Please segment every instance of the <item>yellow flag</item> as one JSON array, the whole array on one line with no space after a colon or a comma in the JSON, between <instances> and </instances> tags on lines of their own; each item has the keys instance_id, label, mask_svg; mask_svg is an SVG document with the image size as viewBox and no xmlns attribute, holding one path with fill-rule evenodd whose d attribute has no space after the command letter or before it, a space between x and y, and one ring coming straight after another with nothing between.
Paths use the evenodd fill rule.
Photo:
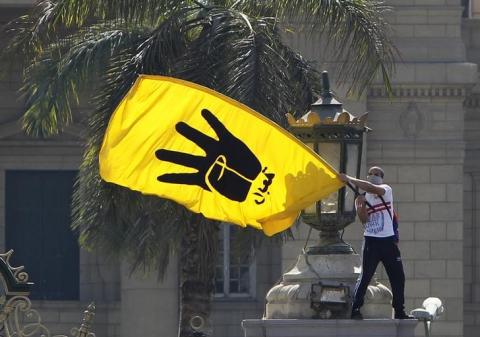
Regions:
<instances>
[{"instance_id":1,"label":"yellow flag","mask_svg":"<svg viewBox=\"0 0 480 337\"><path fill-rule=\"evenodd\" d=\"M205 217L233 223L243 226L249 225L261 229L268 235L273 235L291 226L303 208L339 189L343 184L338 178L336 172L316 154L293 136L271 121L244 105L212 90L189 82L167 77L141 75L113 113L105 135L100 153L100 175L105 180L147 194L156 195L176 201L196 213L202 213Z\"/></svg>"}]
</instances>

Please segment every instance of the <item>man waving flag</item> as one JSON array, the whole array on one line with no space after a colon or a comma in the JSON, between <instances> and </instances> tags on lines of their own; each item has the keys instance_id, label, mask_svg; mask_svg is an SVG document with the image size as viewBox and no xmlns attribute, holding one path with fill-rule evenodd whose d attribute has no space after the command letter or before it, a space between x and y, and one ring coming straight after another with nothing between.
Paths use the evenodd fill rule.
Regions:
<instances>
[{"instance_id":1,"label":"man waving flag","mask_svg":"<svg viewBox=\"0 0 480 337\"><path fill-rule=\"evenodd\" d=\"M105 180L138 191L174 200L194 212L202 213L205 217L233 223L243 226L249 225L261 229L268 235L273 235L291 226L303 208L339 189L343 184L337 177L337 173L315 153L289 133L268 119L244 105L213 90L182 80L158 76L141 75L113 113L105 135L100 153L100 175Z\"/></svg>"}]
</instances>

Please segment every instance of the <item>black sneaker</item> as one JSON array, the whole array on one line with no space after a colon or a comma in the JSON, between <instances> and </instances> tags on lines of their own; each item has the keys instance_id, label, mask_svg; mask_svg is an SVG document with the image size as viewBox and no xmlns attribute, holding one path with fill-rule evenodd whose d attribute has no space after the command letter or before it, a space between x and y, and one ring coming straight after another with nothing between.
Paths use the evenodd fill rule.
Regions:
<instances>
[{"instance_id":1,"label":"black sneaker","mask_svg":"<svg viewBox=\"0 0 480 337\"><path fill-rule=\"evenodd\" d=\"M359 309L353 309L351 315L351 319L356 319L360 320L363 319L363 315L361 313Z\"/></svg>"},{"instance_id":2,"label":"black sneaker","mask_svg":"<svg viewBox=\"0 0 480 337\"><path fill-rule=\"evenodd\" d=\"M401 310L403 311L395 312L394 319L414 319L414 317L405 313L405 311Z\"/></svg>"}]
</instances>

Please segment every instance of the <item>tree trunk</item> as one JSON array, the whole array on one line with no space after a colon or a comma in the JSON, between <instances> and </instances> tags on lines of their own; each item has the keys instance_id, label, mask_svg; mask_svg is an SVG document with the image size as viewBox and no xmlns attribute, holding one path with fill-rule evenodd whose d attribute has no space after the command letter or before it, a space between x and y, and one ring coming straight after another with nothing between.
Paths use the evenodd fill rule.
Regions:
<instances>
[{"instance_id":1,"label":"tree trunk","mask_svg":"<svg viewBox=\"0 0 480 337\"><path fill-rule=\"evenodd\" d=\"M210 309L214 286L214 276L218 242L219 242L218 234L219 228L215 222L207 220L200 215L194 215L187 226L187 230L182 241L182 247L180 257L180 290L181 296L180 307L179 328L178 337L193 337L208 336ZM191 325L199 327L198 329L194 329Z\"/></svg>"}]
</instances>

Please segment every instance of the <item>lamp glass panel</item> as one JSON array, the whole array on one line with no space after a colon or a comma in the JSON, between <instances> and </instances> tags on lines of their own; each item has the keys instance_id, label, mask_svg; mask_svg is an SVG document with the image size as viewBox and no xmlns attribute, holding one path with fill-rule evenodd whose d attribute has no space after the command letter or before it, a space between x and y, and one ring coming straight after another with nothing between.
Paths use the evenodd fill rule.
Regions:
<instances>
[{"instance_id":1,"label":"lamp glass panel","mask_svg":"<svg viewBox=\"0 0 480 337\"><path fill-rule=\"evenodd\" d=\"M316 202L312 204L304 209L304 212L307 214L316 214ZM314 151L315 151L314 147L314 143L312 143L308 142L310 143L305 143L307 146L308 147Z\"/></svg>"},{"instance_id":2,"label":"lamp glass panel","mask_svg":"<svg viewBox=\"0 0 480 337\"><path fill-rule=\"evenodd\" d=\"M318 152L321 157L336 170L339 171L340 167L341 149L340 143L319 143L319 148ZM333 193L332 193L327 197L321 200L321 209L322 213L336 213L338 209L338 191Z\"/></svg>"},{"instance_id":3,"label":"lamp glass panel","mask_svg":"<svg viewBox=\"0 0 480 337\"><path fill-rule=\"evenodd\" d=\"M357 177L357 173L358 161L360 160L359 149L359 144L347 144L346 155L346 174L353 177ZM355 196L353 190L347 186L345 189L345 203L344 203L346 211L350 211L354 210L354 202Z\"/></svg>"}]
</instances>

